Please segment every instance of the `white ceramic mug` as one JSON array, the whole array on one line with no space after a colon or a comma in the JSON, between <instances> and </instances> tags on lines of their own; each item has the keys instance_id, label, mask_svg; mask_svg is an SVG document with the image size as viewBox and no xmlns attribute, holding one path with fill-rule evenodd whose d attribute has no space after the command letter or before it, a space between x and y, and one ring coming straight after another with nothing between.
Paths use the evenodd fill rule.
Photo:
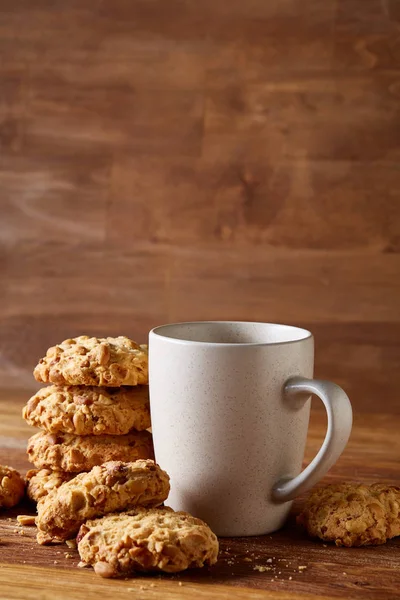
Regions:
<instances>
[{"instance_id":1,"label":"white ceramic mug","mask_svg":"<svg viewBox=\"0 0 400 600\"><path fill-rule=\"evenodd\" d=\"M175 510L185 510L205 520L219 536L244 536L270 533L283 525L295 497L313 486L337 460L345 447L351 431L352 413L350 402L344 391L332 382L313 380L314 344L312 334L304 329L278 324L243 322L195 322L164 325L151 330L149 341L149 372L151 415L156 460L171 476L171 492L167 503ZM317 395L325 405L328 418L327 433L319 453L301 473L309 420L311 394Z\"/></svg>"}]
</instances>

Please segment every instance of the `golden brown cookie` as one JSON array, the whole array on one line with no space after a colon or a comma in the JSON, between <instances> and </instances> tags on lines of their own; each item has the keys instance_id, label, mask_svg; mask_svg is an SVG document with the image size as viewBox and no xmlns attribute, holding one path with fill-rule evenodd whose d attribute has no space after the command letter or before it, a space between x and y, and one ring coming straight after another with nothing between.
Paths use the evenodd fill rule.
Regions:
<instances>
[{"instance_id":1,"label":"golden brown cookie","mask_svg":"<svg viewBox=\"0 0 400 600\"><path fill-rule=\"evenodd\" d=\"M90 520L81 526L77 538L79 555L84 563L93 565L96 573L104 577L117 577L145 571L161 571L173 573L194 567L202 567L207 564L212 566L217 560L219 547L217 537L204 522L184 512L175 512L169 508L147 509L139 507L125 513L109 515L101 519Z\"/></svg>"},{"instance_id":2,"label":"golden brown cookie","mask_svg":"<svg viewBox=\"0 0 400 600\"><path fill-rule=\"evenodd\" d=\"M25 483L22 477L18 471L8 466L0 465L0 508L11 508L18 504L24 495L25 491Z\"/></svg>"},{"instance_id":3,"label":"golden brown cookie","mask_svg":"<svg viewBox=\"0 0 400 600\"><path fill-rule=\"evenodd\" d=\"M27 495L33 502L37 502L42 498L46 496L67 481L71 480L77 474L73 473L68 473L60 470L56 471L48 469L31 469L26 473L27 489Z\"/></svg>"},{"instance_id":4,"label":"golden brown cookie","mask_svg":"<svg viewBox=\"0 0 400 600\"><path fill-rule=\"evenodd\" d=\"M38 515L36 522L38 529L37 539L40 544L55 543L74 537L82 523L88 519L109 513L128 509L138 505L147 506L158 506L167 498L169 491L169 477L160 467L150 460L139 460L131 463L125 463L117 461L107 462L100 466L94 467L90 472L78 475L70 481L60 486L56 491L42 499L38 504Z\"/></svg>"},{"instance_id":5,"label":"golden brown cookie","mask_svg":"<svg viewBox=\"0 0 400 600\"><path fill-rule=\"evenodd\" d=\"M351 483L340 483L317 489L308 498L302 512L297 518L297 522L305 527L310 537L317 537L325 541L334 542L338 546L352 546L375 545L383 544L390 538L400 535L400 488L377 483L370 485Z\"/></svg>"},{"instance_id":6,"label":"golden brown cookie","mask_svg":"<svg viewBox=\"0 0 400 600\"><path fill-rule=\"evenodd\" d=\"M48 350L45 357L40 360L34 371L35 378L41 382L62 385L83 385L117 387L124 385L148 384L148 350L146 345L139 345L123 335L116 338L100 338L85 336L80 336L73 339L68 339Z\"/></svg>"},{"instance_id":7,"label":"golden brown cookie","mask_svg":"<svg viewBox=\"0 0 400 600\"><path fill-rule=\"evenodd\" d=\"M135 430L141 431L151 426L150 417L148 385L128 386L117 388L111 388L88 386L57 386L53 385L41 389L30 399L24 408L22 415L28 424L45 430L50 433L64 432L79 435L123 435Z\"/></svg>"},{"instance_id":8,"label":"golden brown cookie","mask_svg":"<svg viewBox=\"0 0 400 600\"><path fill-rule=\"evenodd\" d=\"M41 431L29 439L27 448L28 458L38 469L48 469L79 473L90 470L95 466L111 460L120 460L124 462L130 462L139 459L153 459L154 455L151 434L146 431L128 433L123 436L109 436L105 435L91 436L76 436L72 434L49 434Z\"/></svg>"}]
</instances>

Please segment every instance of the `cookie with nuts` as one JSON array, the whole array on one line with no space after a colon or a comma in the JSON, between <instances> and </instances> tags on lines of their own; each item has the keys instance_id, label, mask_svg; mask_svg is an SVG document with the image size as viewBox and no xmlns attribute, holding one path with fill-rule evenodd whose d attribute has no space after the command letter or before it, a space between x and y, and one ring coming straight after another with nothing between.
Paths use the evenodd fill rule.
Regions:
<instances>
[{"instance_id":1,"label":"cookie with nuts","mask_svg":"<svg viewBox=\"0 0 400 600\"><path fill-rule=\"evenodd\" d=\"M0 465L0 508L11 508L17 505L25 494L25 483L19 472L12 467Z\"/></svg>"},{"instance_id":2,"label":"cookie with nuts","mask_svg":"<svg viewBox=\"0 0 400 600\"><path fill-rule=\"evenodd\" d=\"M118 461L107 462L100 466L96 466L89 472L78 475L62 485L50 495L43 498L38 504L38 515L36 521L38 530L37 539L40 544L55 543L74 537L82 523L88 519L104 515L109 513L128 509L138 505L145 506L158 506L167 498L169 491L169 477L160 467L151 460L139 460L135 462L126 463Z\"/></svg>"},{"instance_id":3,"label":"cookie with nuts","mask_svg":"<svg viewBox=\"0 0 400 600\"><path fill-rule=\"evenodd\" d=\"M123 435L135 430L139 431L149 428L151 424L150 417L148 385L128 386L117 388L111 388L88 386L56 386L52 385L41 389L29 400L23 411L23 418L32 426L41 428L50 433L72 433L78 435Z\"/></svg>"},{"instance_id":4,"label":"cookie with nuts","mask_svg":"<svg viewBox=\"0 0 400 600\"><path fill-rule=\"evenodd\" d=\"M400 488L378 483L370 485L351 483L333 484L317 489L309 496L301 513L297 518L297 522L305 527L309 535L329 542L333 542L338 546L358 546L383 544L390 538L400 535Z\"/></svg>"},{"instance_id":5,"label":"cookie with nuts","mask_svg":"<svg viewBox=\"0 0 400 600\"><path fill-rule=\"evenodd\" d=\"M104 435L90 436L79 436L64 433L52 434L41 432L34 435L29 439L27 448L28 458L38 469L49 469L77 473L89 471L95 466L111 460L117 460L129 462L139 459L154 459L154 454L151 434L147 431L134 432L121 436Z\"/></svg>"},{"instance_id":6,"label":"cookie with nuts","mask_svg":"<svg viewBox=\"0 0 400 600\"><path fill-rule=\"evenodd\" d=\"M68 473L60 470L42 469L32 469L27 472L25 477L27 482L27 486L26 490L28 498L34 502L38 502L42 498L46 496L67 481L71 480L77 474L73 473Z\"/></svg>"},{"instance_id":7,"label":"cookie with nuts","mask_svg":"<svg viewBox=\"0 0 400 600\"><path fill-rule=\"evenodd\" d=\"M125 513L109 515L100 519L90 520L81 526L77 538L79 555L84 564L93 566L96 573L103 577L127 576L139 572L157 571L175 573L190 568L211 565L217 562L219 547L217 537L203 521L184 512L175 512L169 508L143 508L139 507Z\"/></svg>"},{"instance_id":8,"label":"cookie with nuts","mask_svg":"<svg viewBox=\"0 0 400 600\"><path fill-rule=\"evenodd\" d=\"M91 337L83 335L76 338L66 340L48 350L45 357L40 360L34 371L35 380L45 383L53 383L59 385L81 385L116 387L128 385L148 384L148 350L146 345L139 345L125 336L101 338Z\"/></svg>"}]
</instances>

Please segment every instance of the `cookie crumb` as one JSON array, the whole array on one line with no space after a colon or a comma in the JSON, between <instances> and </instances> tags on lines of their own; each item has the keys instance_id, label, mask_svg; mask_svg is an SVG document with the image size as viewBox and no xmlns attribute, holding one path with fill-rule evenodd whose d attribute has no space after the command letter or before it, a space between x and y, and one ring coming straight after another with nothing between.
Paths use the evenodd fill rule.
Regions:
<instances>
[{"instance_id":1,"label":"cookie crumb","mask_svg":"<svg viewBox=\"0 0 400 600\"><path fill-rule=\"evenodd\" d=\"M90 565L82 561L80 561L77 565L78 568L89 568L90 566Z\"/></svg>"},{"instance_id":2,"label":"cookie crumb","mask_svg":"<svg viewBox=\"0 0 400 600\"><path fill-rule=\"evenodd\" d=\"M19 524L25 526L31 526L35 525L35 518L34 516L24 515L18 515L16 518Z\"/></svg>"},{"instance_id":3,"label":"cookie crumb","mask_svg":"<svg viewBox=\"0 0 400 600\"><path fill-rule=\"evenodd\" d=\"M345 572L341 573L345 576L348 574Z\"/></svg>"},{"instance_id":4,"label":"cookie crumb","mask_svg":"<svg viewBox=\"0 0 400 600\"><path fill-rule=\"evenodd\" d=\"M263 572L270 571L272 567L260 565L255 565L253 568L253 570L256 570L262 573Z\"/></svg>"},{"instance_id":5,"label":"cookie crumb","mask_svg":"<svg viewBox=\"0 0 400 600\"><path fill-rule=\"evenodd\" d=\"M65 553L64 555L66 559L73 559L73 555L69 553Z\"/></svg>"},{"instance_id":6,"label":"cookie crumb","mask_svg":"<svg viewBox=\"0 0 400 600\"><path fill-rule=\"evenodd\" d=\"M252 562L251 558L249 557L244 557L244 559L242 559L246 562Z\"/></svg>"},{"instance_id":7,"label":"cookie crumb","mask_svg":"<svg viewBox=\"0 0 400 600\"><path fill-rule=\"evenodd\" d=\"M268 558L266 562L268 563L272 563L272 558Z\"/></svg>"},{"instance_id":8,"label":"cookie crumb","mask_svg":"<svg viewBox=\"0 0 400 600\"><path fill-rule=\"evenodd\" d=\"M71 549L75 549L77 548L77 544L76 539L70 539L65 541L66 545Z\"/></svg>"},{"instance_id":9,"label":"cookie crumb","mask_svg":"<svg viewBox=\"0 0 400 600\"><path fill-rule=\"evenodd\" d=\"M178 583L178 587L179 585L180 587L184 585L183 584L180 580Z\"/></svg>"},{"instance_id":10,"label":"cookie crumb","mask_svg":"<svg viewBox=\"0 0 400 600\"><path fill-rule=\"evenodd\" d=\"M307 566L305 565L299 565L298 568L299 572L301 570L307 569Z\"/></svg>"},{"instance_id":11,"label":"cookie crumb","mask_svg":"<svg viewBox=\"0 0 400 600\"><path fill-rule=\"evenodd\" d=\"M54 560L54 564L58 564L58 561L56 560Z\"/></svg>"}]
</instances>

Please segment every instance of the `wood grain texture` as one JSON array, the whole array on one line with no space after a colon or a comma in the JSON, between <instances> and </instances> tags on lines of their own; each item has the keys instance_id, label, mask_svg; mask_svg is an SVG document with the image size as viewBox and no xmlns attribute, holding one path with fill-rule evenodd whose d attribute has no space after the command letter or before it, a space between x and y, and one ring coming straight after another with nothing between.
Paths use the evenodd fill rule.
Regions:
<instances>
[{"instance_id":1,"label":"wood grain texture","mask_svg":"<svg viewBox=\"0 0 400 600\"><path fill-rule=\"evenodd\" d=\"M399 319L398 302L400 257L395 253L370 254L367 264L365 250L340 252L336 255L328 251L297 251L302 264L300 272L289 250L259 254L246 245L238 249L230 243L222 249L218 244L201 250L176 248L163 244L154 248L151 244L103 253L95 246L79 246L79 254L66 244L43 247L39 254L33 245L5 255L3 261L7 282L2 299L3 320L0 325L0 336L2 340L1 374L6 386L33 389L32 369L48 347L67 337L84 332L101 335L126 333L135 339L145 340L149 329L161 322L197 319L249 319L296 323L311 329L316 337L316 375L337 381L348 391L356 409L379 412L382 408L381 402L389 403L396 412L399 408L397 390L400 370Z\"/></svg>"},{"instance_id":2,"label":"wood grain texture","mask_svg":"<svg viewBox=\"0 0 400 600\"><path fill-rule=\"evenodd\" d=\"M335 34L334 66L341 69L369 71L373 70L398 69L400 56L399 35L400 10L398 0L368 0L368 2L361 3L356 0L338 0L336 17Z\"/></svg>"},{"instance_id":3,"label":"wood grain texture","mask_svg":"<svg viewBox=\"0 0 400 600\"><path fill-rule=\"evenodd\" d=\"M0 563L0 584L7 594L3 600L36 600L39 593L41 600L54 600L55 597L60 599L89 600L107 594L118 600L124 600L130 596L138 600L157 600L161 597L166 600L191 600L195 598L201 600L230 600L232 596L232 590L229 586L215 584L211 585L194 583L177 580L160 580L156 578L145 578L141 577L125 581L115 580L100 580L94 573L74 571L73 578L69 569L62 570L58 568L56 578L53 568L33 567L24 565L17 570L8 564ZM289 600L296 598L307 600L319 600L320 596L309 594L305 595L301 594L295 596L287 591L273 591L245 588L237 588L233 597L238 600ZM9 582L18 574L18 586L10 586ZM52 582L49 586L43 587L43 580ZM332 600L333 596L324 596L328 600Z\"/></svg>"},{"instance_id":4,"label":"wood grain texture","mask_svg":"<svg viewBox=\"0 0 400 600\"><path fill-rule=\"evenodd\" d=\"M308 539L295 523L295 518L304 500L302 496L294 505L287 525L280 531L268 536L221 539L221 553L217 565L211 569L193 570L175 575L157 575L118 581L103 580L90 570L77 569L78 554L64 545L46 547L36 545L34 527L19 527L16 520L17 514L33 514L33 507L26 503L10 511L0 511L0 586L2 600L24 600L37 597L40 589L40 598L92 598L107 594L117 598L129 592L136 598L213 598L221 600L274 598L285 600L300 598L312 600L340 597L356 599L386 600L400 597L400 575L397 568L400 537L383 546L360 548L338 548ZM389 405L378 415L356 413L353 432L346 450L323 482L346 480L372 482L379 480L394 484L399 484L398 463L400 456L400 439L398 435L400 416L391 414ZM25 452L27 439L33 431L21 418L21 410L28 396L0 390L0 463L8 463L23 472L30 467ZM306 464L315 455L322 441L326 418L323 412L313 408L305 459ZM256 566L271 569L260 572Z\"/></svg>"},{"instance_id":5,"label":"wood grain texture","mask_svg":"<svg viewBox=\"0 0 400 600\"><path fill-rule=\"evenodd\" d=\"M258 0L219 2L212 0L92 0L63 2L59 0L1 0L0 15L0 383L11 389L34 390L31 370L47 347L65 338L84 333L99 335L126 334L145 342L149 328L167 321L191 319L236 319L289 322L309 327L316 335L316 375L337 380L349 393L356 409L378 413L387 401L399 412L400 197L399 138L400 73L399 0Z\"/></svg>"},{"instance_id":6,"label":"wood grain texture","mask_svg":"<svg viewBox=\"0 0 400 600\"><path fill-rule=\"evenodd\" d=\"M228 244L250 246L249 250L259 261L265 253L271 255L281 249L322 249L331 250L363 249L377 254L398 252L400 245L400 178L396 163L376 164L369 173L363 165L347 161L333 162L305 160L294 162L274 158L265 165L253 151L246 156L220 155L214 150L199 160L122 158L113 169L111 176L111 199L108 207L107 238L117 248L135 248L140 241L144 241L192 247L195 243L204 249L204 244L219 243L222 253Z\"/></svg>"},{"instance_id":7,"label":"wood grain texture","mask_svg":"<svg viewBox=\"0 0 400 600\"><path fill-rule=\"evenodd\" d=\"M398 113L400 89L399 73L395 71L369 75L315 75L311 74L289 77L270 77L267 81L215 86L208 94L205 127L206 136L203 148L205 152L220 140L246 140L249 144L255 137L260 152L261 147L273 158L295 157L300 159L306 156L320 160L395 160L399 158L397 141L399 128Z\"/></svg>"},{"instance_id":8,"label":"wood grain texture","mask_svg":"<svg viewBox=\"0 0 400 600\"><path fill-rule=\"evenodd\" d=\"M136 150L146 153L156 153L198 155L201 147L203 96L200 91L168 89L157 90L137 86L134 77L111 81L104 78L96 84L88 85L87 81L76 81L72 76L66 81L57 73L42 71L38 74L32 69L25 132L26 147L32 152L38 147L51 149L55 147L86 150L90 152L92 148L104 148L105 152L117 148L124 151Z\"/></svg>"}]
</instances>

